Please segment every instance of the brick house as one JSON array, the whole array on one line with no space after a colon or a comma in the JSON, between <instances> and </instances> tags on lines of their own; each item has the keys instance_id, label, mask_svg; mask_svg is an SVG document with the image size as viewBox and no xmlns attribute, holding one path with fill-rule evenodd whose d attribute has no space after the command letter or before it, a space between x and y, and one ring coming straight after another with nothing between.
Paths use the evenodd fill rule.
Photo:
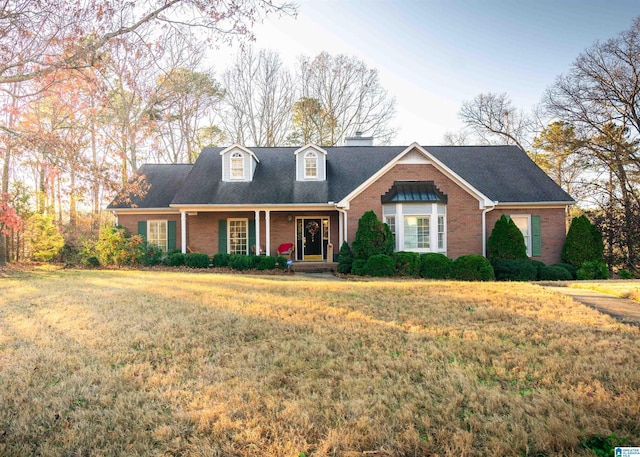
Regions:
<instances>
[{"instance_id":1,"label":"brick house","mask_svg":"<svg viewBox=\"0 0 640 457\"><path fill-rule=\"evenodd\" d=\"M293 243L293 261L332 261L343 241L353 242L359 219L365 211L372 210L389 225L395 237L397 251L440 252L452 258L471 253L486 255L486 242L497 219L504 214L510 216L523 232L529 256L549 264L559 262L566 231L566 210L574 201L518 148L514 146L375 146L366 137L349 138L345 146L321 147L311 144L301 147L263 147L249 148L239 145L204 149L194 165L144 165L137 172L146 179L147 189L143 196L127 195L125 190L107 207L115 213L119 224L163 249L204 252L213 255L218 252L250 254L257 251L274 255L281 244Z\"/></svg>"}]
</instances>

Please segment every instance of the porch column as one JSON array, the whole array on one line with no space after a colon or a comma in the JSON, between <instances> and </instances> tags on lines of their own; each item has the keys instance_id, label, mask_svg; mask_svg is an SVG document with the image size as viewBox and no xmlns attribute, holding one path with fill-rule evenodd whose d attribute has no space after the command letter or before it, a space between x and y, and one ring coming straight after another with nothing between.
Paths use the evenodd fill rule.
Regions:
<instances>
[{"instance_id":1,"label":"porch column","mask_svg":"<svg viewBox=\"0 0 640 457\"><path fill-rule=\"evenodd\" d=\"M346 216L345 215L342 211L338 210L339 218L338 216L339 228L339 246L338 250L341 247L345 240L344 226L344 222L343 221Z\"/></svg>"},{"instance_id":2,"label":"porch column","mask_svg":"<svg viewBox=\"0 0 640 457\"><path fill-rule=\"evenodd\" d=\"M187 225L186 220L187 222L186 215L187 217L186 211L182 210L180 213L181 217L181 252L186 255L187 243Z\"/></svg>"},{"instance_id":3,"label":"porch column","mask_svg":"<svg viewBox=\"0 0 640 457\"><path fill-rule=\"evenodd\" d=\"M255 237L256 244L255 249L255 254L259 256L260 250L260 210L255 210L255 232L256 230Z\"/></svg>"},{"instance_id":4,"label":"porch column","mask_svg":"<svg viewBox=\"0 0 640 457\"><path fill-rule=\"evenodd\" d=\"M265 231L266 241L265 239L266 247L266 255L271 255L270 240L270 210L265 210L265 225L266 223Z\"/></svg>"}]
</instances>

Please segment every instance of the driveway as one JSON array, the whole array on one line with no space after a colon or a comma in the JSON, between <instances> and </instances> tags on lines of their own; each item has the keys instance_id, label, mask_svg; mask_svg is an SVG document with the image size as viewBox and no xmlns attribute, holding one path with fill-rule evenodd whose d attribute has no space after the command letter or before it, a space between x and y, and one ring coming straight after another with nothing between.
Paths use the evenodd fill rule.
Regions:
<instances>
[{"instance_id":1,"label":"driveway","mask_svg":"<svg viewBox=\"0 0 640 457\"><path fill-rule=\"evenodd\" d=\"M549 286L545 285L543 287L548 290L572 297L574 300L589 306L603 313L608 314L618 319L623 322L640 326L640 303L635 301L591 290L568 287Z\"/></svg>"}]
</instances>

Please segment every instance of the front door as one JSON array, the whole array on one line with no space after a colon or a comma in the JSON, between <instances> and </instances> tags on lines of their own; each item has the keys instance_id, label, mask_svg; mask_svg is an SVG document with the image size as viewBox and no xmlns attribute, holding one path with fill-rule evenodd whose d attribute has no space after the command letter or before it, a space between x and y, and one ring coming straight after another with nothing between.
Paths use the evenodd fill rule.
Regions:
<instances>
[{"instance_id":1,"label":"front door","mask_svg":"<svg viewBox=\"0 0 640 457\"><path fill-rule=\"evenodd\" d=\"M324 259L324 251L325 247L324 239L326 235L325 225L327 225L326 229L328 229L328 221L321 218L300 218L297 220L298 246L298 252L302 254L302 258L298 257L299 260L312 261L320 261Z\"/></svg>"}]
</instances>

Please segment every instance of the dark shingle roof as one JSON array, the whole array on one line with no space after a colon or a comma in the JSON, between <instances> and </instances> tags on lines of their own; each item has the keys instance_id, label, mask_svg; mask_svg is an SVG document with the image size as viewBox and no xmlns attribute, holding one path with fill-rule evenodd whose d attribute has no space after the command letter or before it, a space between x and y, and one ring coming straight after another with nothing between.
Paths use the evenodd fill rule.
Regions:
<instances>
[{"instance_id":1,"label":"dark shingle roof","mask_svg":"<svg viewBox=\"0 0 640 457\"><path fill-rule=\"evenodd\" d=\"M295 153L298 147L250 148L260 160L252 182L221 182L222 164L220 152L226 148L205 148L194 165L163 165L145 166L140 170L146 173L152 189L139 207L158 207L158 203L170 204L216 204L225 205L248 204L306 204L338 202L348 195L407 148L406 146L343 146L323 148L327 151L327 182L296 182ZM514 146L428 146L424 148L438 160L491 200L503 202L572 202L572 198L531 161L525 152ZM162 189L154 193L153 188L164 182L172 185L161 184ZM165 169L176 168L175 175Z\"/></svg>"},{"instance_id":2,"label":"dark shingle roof","mask_svg":"<svg viewBox=\"0 0 640 457\"><path fill-rule=\"evenodd\" d=\"M160 208L169 207L174 197L182 185L194 165L188 164L145 164L138 169L136 175L145 177L143 185L135 185L136 180L131 180L129 186L125 187L115 199L108 205L107 209L130 208L134 207L147 208ZM136 190L131 193L131 183ZM137 191L141 188L144 188L143 192Z\"/></svg>"}]
</instances>

